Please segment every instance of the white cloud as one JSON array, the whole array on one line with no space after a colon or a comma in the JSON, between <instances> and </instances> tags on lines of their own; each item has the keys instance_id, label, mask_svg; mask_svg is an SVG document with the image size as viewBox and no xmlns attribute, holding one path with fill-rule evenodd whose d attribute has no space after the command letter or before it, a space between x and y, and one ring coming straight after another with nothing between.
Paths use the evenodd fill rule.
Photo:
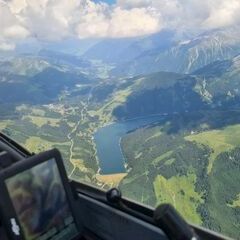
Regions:
<instances>
[{"instance_id":1,"label":"white cloud","mask_svg":"<svg viewBox=\"0 0 240 240\"><path fill-rule=\"evenodd\" d=\"M15 46L14 44L10 43L0 42L0 50L5 51L9 51L14 50Z\"/></svg>"},{"instance_id":2,"label":"white cloud","mask_svg":"<svg viewBox=\"0 0 240 240\"><path fill-rule=\"evenodd\" d=\"M105 37L108 31L109 25L109 20L108 18L110 14L108 5L104 4L96 4L90 1L86 1L86 4L83 5L83 7L82 11L79 11L79 20L77 24L76 25L75 30L79 38L94 37Z\"/></svg>"},{"instance_id":3,"label":"white cloud","mask_svg":"<svg viewBox=\"0 0 240 240\"><path fill-rule=\"evenodd\" d=\"M160 30L161 26L160 20L156 13L153 9L147 8L136 8L127 10L117 6L112 9L105 5L89 4L87 8L85 13L81 16L81 20L77 27L77 33L80 38L89 37L107 37L116 38L127 37L131 37L148 34L156 32Z\"/></svg>"},{"instance_id":4,"label":"white cloud","mask_svg":"<svg viewBox=\"0 0 240 240\"><path fill-rule=\"evenodd\" d=\"M126 10L122 9L120 7L116 7L111 15L109 30L109 34L113 37L132 37L141 35L150 34L159 31L162 27L159 14L157 14L155 10L150 8L135 8L130 10Z\"/></svg>"},{"instance_id":5,"label":"white cloud","mask_svg":"<svg viewBox=\"0 0 240 240\"><path fill-rule=\"evenodd\" d=\"M117 3L119 6L124 7L128 9L134 8L145 7L143 8L150 7L155 8L161 15L164 23L164 27L169 28L179 29L194 30L201 31L211 29L231 26L240 23L240 1L238 0L183 0L118 0Z\"/></svg>"},{"instance_id":6,"label":"white cloud","mask_svg":"<svg viewBox=\"0 0 240 240\"><path fill-rule=\"evenodd\" d=\"M229 0L227 1L217 1L213 3L212 4L212 8L210 9L210 13L208 17L204 22L203 20L203 27L209 28L218 28L225 27L237 24L239 24L240 20L240 1L238 0Z\"/></svg>"},{"instance_id":7,"label":"white cloud","mask_svg":"<svg viewBox=\"0 0 240 240\"><path fill-rule=\"evenodd\" d=\"M91 0L10 0L6 1L0 0L0 43L6 50L8 46L13 46L17 40L30 36L42 40L51 41L55 41L74 36L81 38L97 38L109 37L113 38L126 37L131 37L149 34L156 32L163 28L170 28L179 31L192 31L199 32L207 30L235 25L240 23L240 1L238 0L173 0L118 0L115 5L109 5L105 3L96 3Z\"/></svg>"},{"instance_id":8,"label":"white cloud","mask_svg":"<svg viewBox=\"0 0 240 240\"><path fill-rule=\"evenodd\" d=\"M13 25L11 26L10 26L6 28L2 31L3 36L10 39L22 39L26 38L29 34L28 30L27 30L23 27L19 25Z\"/></svg>"},{"instance_id":9,"label":"white cloud","mask_svg":"<svg viewBox=\"0 0 240 240\"><path fill-rule=\"evenodd\" d=\"M19 20L16 15L12 12L9 6L9 5L2 1L0 1L0 30L1 28L0 35L0 49L3 50L10 50L14 49L16 40L17 41L26 38L29 34L28 30L23 26L21 24Z\"/></svg>"}]
</instances>

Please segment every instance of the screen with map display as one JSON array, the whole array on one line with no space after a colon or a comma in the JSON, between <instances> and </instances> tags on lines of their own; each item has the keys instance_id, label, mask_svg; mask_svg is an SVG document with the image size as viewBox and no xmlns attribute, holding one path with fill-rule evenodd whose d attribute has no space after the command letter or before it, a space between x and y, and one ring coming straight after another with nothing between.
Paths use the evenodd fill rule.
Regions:
<instances>
[{"instance_id":1,"label":"screen with map display","mask_svg":"<svg viewBox=\"0 0 240 240\"><path fill-rule=\"evenodd\" d=\"M55 159L51 159L49 160L37 165L5 180L8 192L23 232L24 238L27 240L46 240L50 239L67 240L73 239L78 233L77 228L72 215L67 197Z\"/></svg>"}]
</instances>

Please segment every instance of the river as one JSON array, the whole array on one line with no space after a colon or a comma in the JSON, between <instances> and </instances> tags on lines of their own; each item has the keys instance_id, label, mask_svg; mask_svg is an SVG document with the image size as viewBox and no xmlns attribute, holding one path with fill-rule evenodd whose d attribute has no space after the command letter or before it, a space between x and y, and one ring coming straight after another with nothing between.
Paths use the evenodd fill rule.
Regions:
<instances>
[{"instance_id":1,"label":"river","mask_svg":"<svg viewBox=\"0 0 240 240\"><path fill-rule=\"evenodd\" d=\"M125 161L120 144L121 138L128 132L145 126L151 124L158 122L163 119L163 115L155 115L151 116L142 118L138 118L121 122L113 123L102 128L98 129L94 136L95 144L96 144L97 154L99 161L100 170L100 174L107 174L126 173L125 165Z\"/></svg>"}]
</instances>

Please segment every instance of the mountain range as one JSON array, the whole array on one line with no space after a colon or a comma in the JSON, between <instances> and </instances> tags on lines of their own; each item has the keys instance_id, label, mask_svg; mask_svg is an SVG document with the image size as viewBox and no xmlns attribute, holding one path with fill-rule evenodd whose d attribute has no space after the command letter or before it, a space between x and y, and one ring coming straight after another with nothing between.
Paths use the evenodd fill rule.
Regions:
<instances>
[{"instance_id":1,"label":"mountain range","mask_svg":"<svg viewBox=\"0 0 240 240\"><path fill-rule=\"evenodd\" d=\"M57 99L60 93L65 89L74 87L78 84L86 84L92 81L92 80L77 68L70 67L66 65L54 64L50 61L48 61L44 58L33 56L23 56L21 57L15 57L4 61L0 61L0 104L19 104L23 103L40 104L51 102Z\"/></svg>"},{"instance_id":2,"label":"mountain range","mask_svg":"<svg viewBox=\"0 0 240 240\"><path fill-rule=\"evenodd\" d=\"M163 120L157 123L139 128L126 134L120 143L126 162L127 174L119 184L124 194L136 200L153 206L164 201L171 202L188 219L212 229L238 237L239 219L239 169L240 141L238 137L240 132L240 35L237 27L229 29L222 29L206 32L198 36L178 39L173 31L166 30L150 36L127 39L105 39L87 44L83 51L78 49L62 51L51 45L30 53L18 54L12 57L0 57L0 119L8 120L0 124L3 129L7 126L9 132L15 136L20 132L24 132L26 136L21 135L18 139L29 147L43 141L46 145L59 147L65 155L66 160L71 155L73 161L66 161L67 170L72 172L75 179L97 182L95 176L99 166L92 134L104 125L114 121L118 122L127 120L146 117L157 114L162 115ZM15 109L25 103L24 111ZM26 126L31 126L30 137ZM35 149L43 149L40 143ZM79 46L75 41L73 46ZM39 115L39 111L45 113Z\"/></svg>"},{"instance_id":3,"label":"mountain range","mask_svg":"<svg viewBox=\"0 0 240 240\"><path fill-rule=\"evenodd\" d=\"M116 77L133 76L162 71L166 71L182 73L191 73L202 67L215 61L227 59L231 58L240 53L240 41L239 26L226 29L219 29L203 33L197 36L192 36L178 38L175 32L167 30L161 32L150 36L133 39L109 39L101 41L85 52L81 57L92 60L101 60L101 61L115 66L111 72L112 76Z\"/></svg>"}]
</instances>

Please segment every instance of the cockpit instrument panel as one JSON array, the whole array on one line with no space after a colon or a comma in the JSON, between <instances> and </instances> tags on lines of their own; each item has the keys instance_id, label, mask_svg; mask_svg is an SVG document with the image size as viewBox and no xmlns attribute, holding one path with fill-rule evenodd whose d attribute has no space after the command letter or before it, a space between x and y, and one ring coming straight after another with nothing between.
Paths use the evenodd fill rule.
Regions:
<instances>
[{"instance_id":1,"label":"cockpit instrument panel","mask_svg":"<svg viewBox=\"0 0 240 240\"><path fill-rule=\"evenodd\" d=\"M79 227L75 219L74 212L73 197L60 153L55 149L50 151L36 155L27 159L16 163L8 167L0 172L0 189L1 195L0 202L1 216L10 239L17 240L52 240L56 239L61 240L71 240L77 238L80 234Z\"/></svg>"}]
</instances>

